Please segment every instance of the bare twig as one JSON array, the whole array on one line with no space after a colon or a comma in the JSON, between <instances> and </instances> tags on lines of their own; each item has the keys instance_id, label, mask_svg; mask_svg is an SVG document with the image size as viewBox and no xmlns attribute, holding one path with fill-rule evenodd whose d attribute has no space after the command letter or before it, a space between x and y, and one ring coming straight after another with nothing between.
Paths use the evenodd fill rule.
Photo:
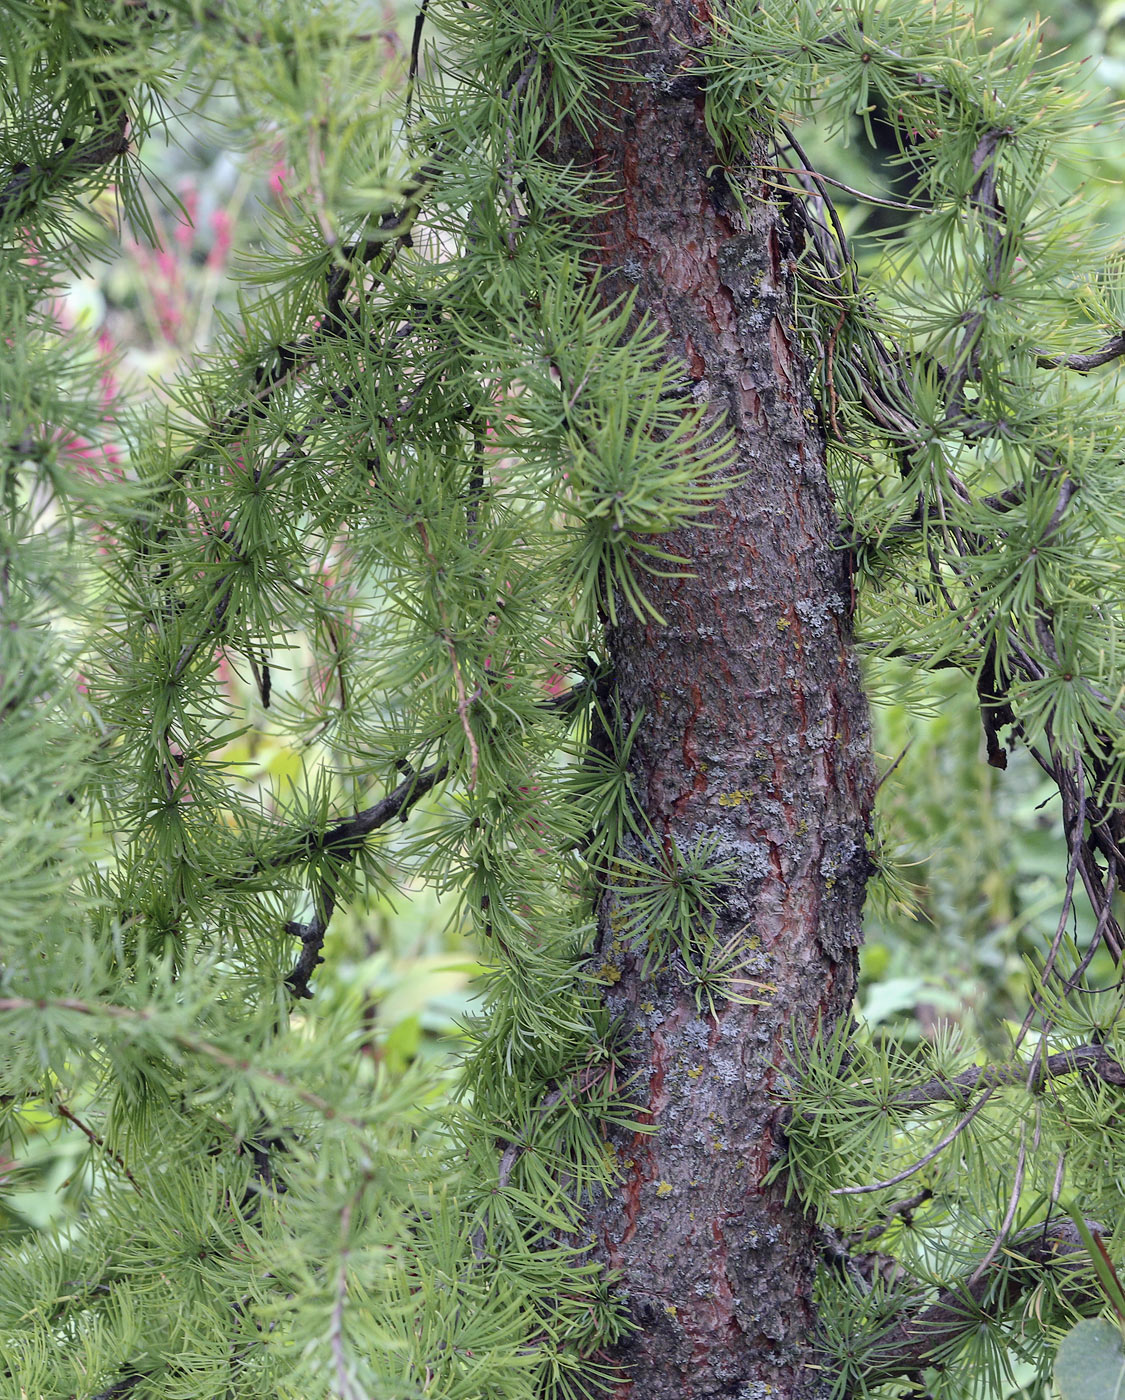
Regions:
<instances>
[{"instance_id":1,"label":"bare twig","mask_svg":"<svg viewBox=\"0 0 1125 1400\"><path fill-rule=\"evenodd\" d=\"M875 791L879 791L900 765L914 742L912 737L891 763L877 779Z\"/></svg>"},{"instance_id":2,"label":"bare twig","mask_svg":"<svg viewBox=\"0 0 1125 1400\"><path fill-rule=\"evenodd\" d=\"M148 1378L144 1373L134 1372L121 1378L94 1396L92 1400L112 1400L116 1397L126 1394Z\"/></svg>"}]
</instances>

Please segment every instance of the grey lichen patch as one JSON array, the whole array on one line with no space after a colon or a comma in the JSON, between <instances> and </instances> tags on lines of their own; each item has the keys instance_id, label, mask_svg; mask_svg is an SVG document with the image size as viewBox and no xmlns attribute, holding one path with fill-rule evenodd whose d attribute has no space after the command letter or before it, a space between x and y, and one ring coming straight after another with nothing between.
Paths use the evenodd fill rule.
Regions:
<instances>
[{"instance_id":1,"label":"grey lichen patch","mask_svg":"<svg viewBox=\"0 0 1125 1400\"><path fill-rule=\"evenodd\" d=\"M744 1386L738 1393L737 1400L775 1400L773 1388L763 1381L753 1381Z\"/></svg>"},{"instance_id":2,"label":"grey lichen patch","mask_svg":"<svg viewBox=\"0 0 1125 1400\"><path fill-rule=\"evenodd\" d=\"M632 255L628 255L623 263L622 270L626 278L635 283L639 283L643 277L644 271L643 265L639 259Z\"/></svg>"},{"instance_id":3,"label":"grey lichen patch","mask_svg":"<svg viewBox=\"0 0 1125 1400\"><path fill-rule=\"evenodd\" d=\"M665 95L670 95L675 89L675 74L669 72L663 63L658 63L644 75L645 80L649 83L659 92Z\"/></svg>"},{"instance_id":4,"label":"grey lichen patch","mask_svg":"<svg viewBox=\"0 0 1125 1400\"><path fill-rule=\"evenodd\" d=\"M682 1034L685 1041L691 1046L699 1050L705 1049L709 1042L710 1028L700 1020L694 1019L686 1024L683 1028Z\"/></svg>"},{"instance_id":5,"label":"grey lichen patch","mask_svg":"<svg viewBox=\"0 0 1125 1400\"><path fill-rule=\"evenodd\" d=\"M819 865L820 874L827 880L835 882L853 872L857 863L866 864L865 849L849 830L842 834L834 833L827 834L824 848Z\"/></svg>"},{"instance_id":6,"label":"grey lichen patch","mask_svg":"<svg viewBox=\"0 0 1125 1400\"><path fill-rule=\"evenodd\" d=\"M766 269L763 242L757 234L743 234L730 239L719 248L717 258L721 278L724 285L737 292L744 293L760 286L765 279Z\"/></svg>"},{"instance_id":7,"label":"grey lichen patch","mask_svg":"<svg viewBox=\"0 0 1125 1400\"><path fill-rule=\"evenodd\" d=\"M716 850L717 859L733 862L739 881L753 881L766 879L772 870L771 848L765 843L737 837L721 841Z\"/></svg>"},{"instance_id":8,"label":"grey lichen patch","mask_svg":"<svg viewBox=\"0 0 1125 1400\"><path fill-rule=\"evenodd\" d=\"M800 598L795 605L796 611L803 623L815 633L821 632L831 619L841 616L845 609L844 600L837 592L823 598L817 599Z\"/></svg>"}]
</instances>

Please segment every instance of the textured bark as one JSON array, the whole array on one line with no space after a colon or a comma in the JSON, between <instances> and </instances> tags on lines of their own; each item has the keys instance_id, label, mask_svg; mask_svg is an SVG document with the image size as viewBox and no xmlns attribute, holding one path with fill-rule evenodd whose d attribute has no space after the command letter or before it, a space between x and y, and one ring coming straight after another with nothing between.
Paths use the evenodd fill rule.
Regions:
<instances>
[{"instance_id":1,"label":"textured bark","mask_svg":"<svg viewBox=\"0 0 1125 1400\"><path fill-rule=\"evenodd\" d=\"M763 180L742 215L704 121L703 100L681 40L702 41L686 4L655 0L640 22L632 60L637 81L615 87L594 141L564 134L561 154L609 176L618 194L596 222L596 252L609 298L630 290L670 335L669 354L681 358L697 399L725 412L746 477L708 518L709 528L676 532L665 543L691 560L694 577L652 581L648 589L668 626L623 617L608 637L624 714L645 713L632 758L636 790L659 838L686 850L703 834L718 839L717 858L736 862L714 938L744 950L744 974L773 984L758 1007L718 1001L714 1018L676 968L642 978L643 951L621 937L620 909L608 894L600 912L599 957L615 969L606 999L632 1046L631 1070L655 1134L616 1137L623 1181L617 1195L590 1208L598 1250L616 1272L638 1330L619 1350L621 1400L725 1396L777 1400L822 1394L826 1375L816 1367L812 1282L816 1255L815 1228L795 1203L785 1204L785 1181L763 1182L784 1151L782 1091L795 1045L847 1012L854 989L871 791L867 713L849 646L850 585L825 476L824 453L791 320L792 272L786 223Z\"/></svg>"}]
</instances>

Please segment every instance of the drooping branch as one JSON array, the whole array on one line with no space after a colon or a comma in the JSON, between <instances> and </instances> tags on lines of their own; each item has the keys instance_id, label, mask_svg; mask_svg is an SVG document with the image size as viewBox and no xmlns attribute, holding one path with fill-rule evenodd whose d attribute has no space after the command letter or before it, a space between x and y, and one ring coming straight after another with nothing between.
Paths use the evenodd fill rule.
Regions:
<instances>
[{"instance_id":1,"label":"drooping branch","mask_svg":"<svg viewBox=\"0 0 1125 1400\"><path fill-rule=\"evenodd\" d=\"M60 1100L56 1098L54 1106L61 1117L77 1128L93 1146L114 1162L136 1191L140 1192L141 1188L136 1178L120 1154L107 1146L104 1138Z\"/></svg>"},{"instance_id":2,"label":"drooping branch","mask_svg":"<svg viewBox=\"0 0 1125 1400\"><path fill-rule=\"evenodd\" d=\"M300 846L292 847L282 855L259 863L255 870L275 869L295 861L328 855L342 861L353 860L368 836L394 819L405 820L413 806L448 774L448 764L434 765L420 773L411 773L390 793L373 805L322 834L309 833ZM302 948L294 967L285 980L294 996L311 999L310 978L323 960L320 956L329 923L336 904L336 886L330 875L324 874L314 894L315 914L308 924L290 920L285 931L301 940Z\"/></svg>"},{"instance_id":3,"label":"drooping branch","mask_svg":"<svg viewBox=\"0 0 1125 1400\"><path fill-rule=\"evenodd\" d=\"M255 874L326 854L345 860L355 857L367 837L396 818L403 822L415 804L448 776L448 764L435 764L419 773L407 776L396 788L377 803L323 833L308 833L283 847L281 854L259 861L248 874ZM292 921L286 925L287 932L301 940L302 949L294 967L285 980L293 994L304 999L313 996L308 982L322 960L320 955L336 901L333 883L327 877L322 879L315 893L314 917L307 923ZM568 714L605 680L600 673L543 702L543 710Z\"/></svg>"},{"instance_id":4,"label":"drooping branch","mask_svg":"<svg viewBox=\"0 0 1125 1400\"><path fill-rule=\"evenodd\" d=\"M206 430L203 436L181 457L172 473L173 480L180 480L193 463L222 444L238 439L253 419L263 415L273 395L318 360L319 356L357 323L344 310L348 291L354 287L357 273L378 261L378 266L368 274L375 280L366 290L369 296L386 278L401 251L411 245L411 232L428 192L442 168L439 156L422 164L414 178L403 187L403 205L382 215L377 233L360 245L350 245L340 250L340 262L334 263L327 274L324 312L317 329L289 344L275 346L269 360L260 363L254 373L255 390Z\"/></svg>"},{"instance_id":5,"label":"drooping branch","mask_svg":"<svg viewBox=\"0 0 1125 1400\"><path fill-rule=\"evenodd\" d=\"M303 1087L284 1075L256 1064L244 1054L235 1055L203 1037L190 1032L169 1027L165 1033L168 1039L184 1050L220 1065L230 1071L253 1076L285 1091L325 1118L346 1123L367 1135L369 1129L362 1119L343 1112L320 1095ZM116 1024L150 1026L158 1023L161 1012L151 1007L126 1006L71 997L42 998L16 997L0 997L0 1014L69 1013L83 1018L102 1019Z\"/></svg>"},{"instance_id":6,"label":"drooping branch","mask_svg":"<svg viewBox=\"0 0 1125 1400\"><path fill-rule=\"evenodd\" d=\"M974 562L989 546L986 532L965 525L966 511L986 509L1002 515L1023 505L1030 491L1027 482L975 502L952 470L946 467L929 478L929 497L920 491L913 518L890 525L879 537L913 535L925 541L934 592L950 610L966 618L966 648L960 663L976 681L990 764L1007 766L1000 731L1009 725L1014 736L1023 734L1010 698L1015 685L1042 686L1052 666L1062 670L1053 610L1036 581L1030 623L1006 620L997 637L995 611L976 583ZM1058 786L1063 798L1065 834L1097 920L1094 944L1102 943L1116 960L1121 957L1125 939L1111 905L1124 860L1117 831L1123 816L1103 797L1111 785L1117 703L1080 674L1066 674L1066 681L1080 689L1106 717L1083 751L1061 743L1047 724L1045 745L1029 744L1033 758ZM913 362L901 347L890 344L863 308L862 345L850 366L870 421L885 438L905 480L910 474L913 448L927 443L929 430L917 414L905 367ZM841 318L861 306L854 294L858 276L823 182L793 171L809 197L796 202L795 216L806 237L818 294L841 308ZM945 400L945 428L968 438L998 436L1002 425L968 415L964 401L969 386L980 381L978 340L984 311L967 312L951 368L926 361ZM971 201L990 249L986 279L991 283L1000 277L1008 234L996 163L1005 133L988 126L974 151ZM1058 452L1048 444L1032 449L1038 468L1031 482L1058 481L1058 498L1039 540L1051 539L1059 530L1080 484L1071 479ZM1067 367L1083 370L1125 353L1125 331L1094 357L1067 357ZM835 402L830 355L820 346L828 370L830 406ZM958 608L954 593L959 589L968 595L968 607ZM1003 667L996 662L1001 639L1007 654ZM940 561L932 539L945 542ZM1097 861L1099 854L1107 862L1104 874Z\"/></svg>"}]
</instances>

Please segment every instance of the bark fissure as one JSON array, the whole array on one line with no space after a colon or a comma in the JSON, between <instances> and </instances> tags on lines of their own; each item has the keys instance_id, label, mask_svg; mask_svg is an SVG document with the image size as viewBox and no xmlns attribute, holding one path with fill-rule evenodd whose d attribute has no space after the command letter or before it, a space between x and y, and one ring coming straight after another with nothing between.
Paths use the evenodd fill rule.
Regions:
<instances>
[{"instance_id":1,"label":"bark fissure","mask_svg":"<svg viewBox=\"0 0 1125 1400\"><path fill-rule=\"evenodd\" d=\"M636 72L649 78L616 86L592 140L567 133L561 154L608 176L616 195L595 220L596 254L608 299L629 291L669 334L669 354L681 360L694 395L734 430L740 480L707 519L707 528L672 533L664 543L691 561L692 577L651 580L649 591L667 626L620 615L608 638L626 721L644 712L631 757L636 788L658 840L687 851L704 836L732 869L714 930L700 936L738 949L739 975L770 984L759 1005L701 999L682 966L643 976L644 943L629 932L623 898L610 889L600 905L598 961L617 969L605 1001L623 1027L638 1095L656 1132L613 1139L623 1177L618 1192L589 1209L599 1252L614 1269L638 1330L620 1349L619 1399L739 1396L751 1400L820 1394L826 1383L816 1357L812 1283L818 1246L815 1228L778 1182L764 1183L784 1149L784 1089L798 1038L845 1015L854 991L872 784L865 704L849 646L850 588L825 476L824 450L791 317L792 277L788 230L764 180L744 205L721 175L728 162L709 137L699 90L658 79L683 64L684 42L700 42L684 8L659 0L641 19L634 48Z\"/></svg>"}]
</instances>

